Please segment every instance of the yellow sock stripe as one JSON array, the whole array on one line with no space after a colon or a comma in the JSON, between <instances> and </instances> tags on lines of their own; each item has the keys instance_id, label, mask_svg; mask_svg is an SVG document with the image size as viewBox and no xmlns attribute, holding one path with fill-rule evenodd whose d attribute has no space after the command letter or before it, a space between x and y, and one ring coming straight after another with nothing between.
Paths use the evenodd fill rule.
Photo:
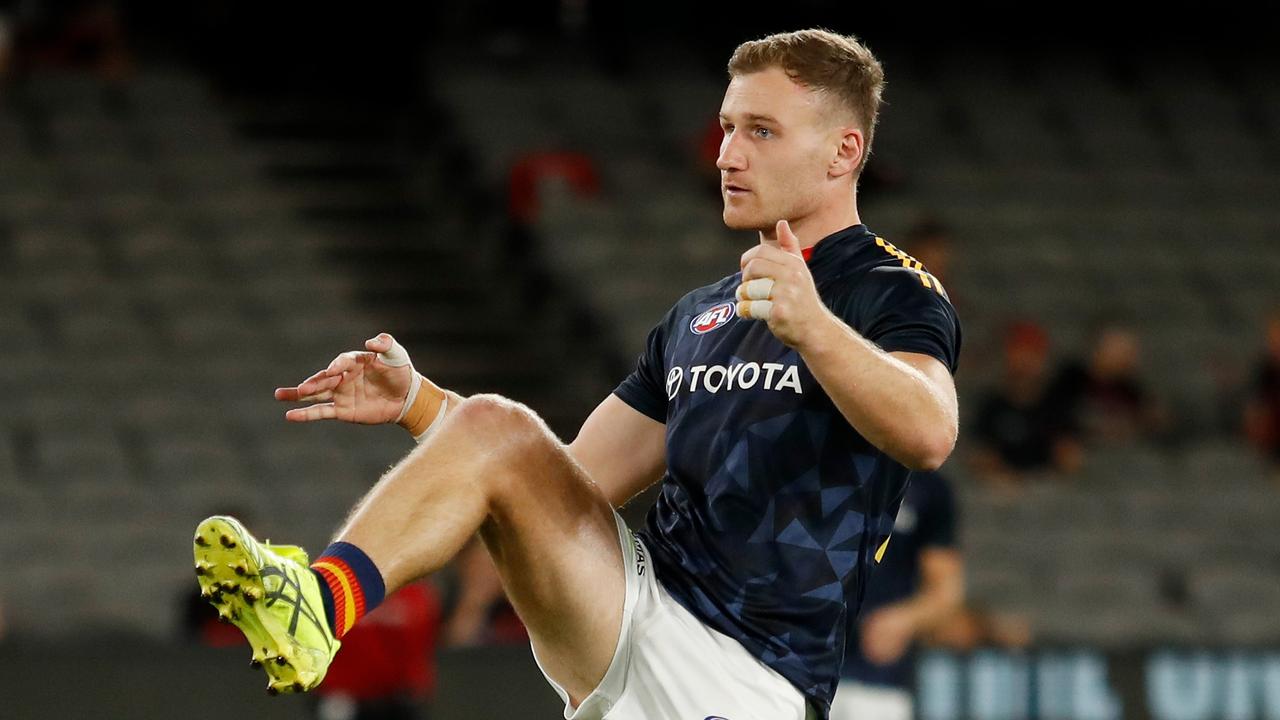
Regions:
<instances>
[{"instance_id":1,"label":"yellow sock stripe","mask_svg":"<svg viewBox=\"0 0 1280 720\"><path fill-rule=\"evenodd\" d=\"M354 597L350 583L343 569L336 565L325 561L317 561L311 566L319 569L323 569L333 574L342 586L344 594L343 618L338 622L340 634L344 634L349 630L356 620L356 607Z\"/></svg>"}]
</instances>

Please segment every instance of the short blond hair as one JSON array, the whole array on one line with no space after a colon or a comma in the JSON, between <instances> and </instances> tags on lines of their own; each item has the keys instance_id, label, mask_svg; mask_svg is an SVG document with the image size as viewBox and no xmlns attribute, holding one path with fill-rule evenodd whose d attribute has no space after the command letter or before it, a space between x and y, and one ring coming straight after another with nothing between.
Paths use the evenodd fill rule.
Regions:
<instances>
[{"instance_id":1,"label":"short blond hair","mask_svg":"<svg viewBox=\"0 0 1280 720\"><path fill-rule=\"evenodd\" d=\"M864 151L856 172L860 174L870 154L885 82L882 65L856 37L841 35L822 29L807 29L791 32L774 34L760 39L744 42L735 49L728 64L728 72L731 77L763 71L775 67L780 68L795 82L831 97L852 113L864 135Z\"/></svg>"}]
</instances>

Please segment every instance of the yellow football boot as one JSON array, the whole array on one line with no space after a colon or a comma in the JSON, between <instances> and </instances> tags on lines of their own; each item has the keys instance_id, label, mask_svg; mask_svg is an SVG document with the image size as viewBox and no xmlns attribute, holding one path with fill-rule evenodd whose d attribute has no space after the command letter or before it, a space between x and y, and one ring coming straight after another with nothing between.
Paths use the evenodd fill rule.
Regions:
<instances>
[{"instance_id":1,"label":"yellow football boot","mask_svg":"<svg viewBox=\"0 0 1280 720\"><path fill-rule=\"evenodd\" d=\"M272 694L309 691L322 681L340 643L334 636L324 615L319 582L309 567L307 554L299 547L259 543L234 517L212 516L198 525L194 539L195 572L204 598L216 608L222 621L232 623L244 633L252 649L251 665L264 668L269 678L268 692Z\"/></svg>"}]
</instances>

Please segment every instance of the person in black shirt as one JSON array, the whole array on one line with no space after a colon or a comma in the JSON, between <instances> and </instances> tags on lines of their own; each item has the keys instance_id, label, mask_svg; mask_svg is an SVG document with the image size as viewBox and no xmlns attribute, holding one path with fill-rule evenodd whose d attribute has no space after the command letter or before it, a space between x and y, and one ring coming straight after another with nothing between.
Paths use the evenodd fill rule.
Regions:
<instances>
[{"instance_id":1,"label":"person in black shirt","mask_svg":"<svg viewBox=\"0 0 1280 720\"><path fill-rule=\"evenodd\" d=\"M1246 437L1258 450L1275 462L1280 462L1280 313L1268 320L1264 352L1257 364L1244 411L1243 424Z\"/></svg>"},{"instance_id":2,"label":"person in black shirt","mask_svg":"<svg viewBox=\"0 0 1280 720\"><path fill-rule=\"evenodd\" d=\"M1049 338L1043 329L1030 321L1017 321L1007 328L1004 345L1004 375L1000 385L987 391L978 402L973 428L976 445L972 459L980 475L989 482L1015 483L1025 474L1052 470L1067 473L1073 472L1079 467L1081 452L1072 424L1050 406L1048 370Z\"/></svg>"},{"instance_id":3,"label":"person in black shirt","mask_svg":"<svg viewBox=\"0 0 1280 720\"><path fill-rule=\"evenodd\" d=\"M892 539L881 563L874 569L860 620L849 623L841 679L832 707L831 720L910 720L914 713L911 692L915 642L960 610L964 595L964 567L956 536L957 516L954 496L946 479L938 473L914 473L895 522Z\"/></svg>"},{"instance_id":4,"label":"person in black shirt","mask_svg":"<svg viewBox=\"0 0 1280 720\"><path fill-rule=\"evenodd\" d=\"M1065 431L1085 443L1122 444L1157 439L1168 425L1168 418L1163 408L1150 393L1141 375L1139 339L1130 328L1117 324L1108 324L1098 331L1088 357L1083 360L1069 360L1062 365L1047 392L1045 410L1049 417L1060 419Z\"/></svg>"}]
</instances>

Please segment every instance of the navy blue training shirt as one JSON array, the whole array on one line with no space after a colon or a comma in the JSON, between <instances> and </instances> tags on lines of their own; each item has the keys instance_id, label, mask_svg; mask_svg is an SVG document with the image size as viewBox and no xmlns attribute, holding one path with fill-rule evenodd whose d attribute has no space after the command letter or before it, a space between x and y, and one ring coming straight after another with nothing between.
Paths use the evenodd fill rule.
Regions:
<instances>
[{"instance_id":1,"label":"navy blue training shirt","mask_svg":"<svg viewBox=\"0 0 1280 720\"><path fill-rule=\"evenodd\" d=\"M928 548L951 549L956 547L956 511L953 493L946 480L938 473L913 473L895 522L892 538L881 561L873 571L862 608L862 619L848 623L845 660L841 677L865 684L907 690L911 687L914 652L909 651L896 661L881 665L872 662L862 654L860 624L878 609L904 600L915 594L920 584L920 561L922 552Z\"/></svg>"},{"instance_id":2,"label":"navy blue training shirt","mask_svg":"<svg viewBox=\"0 0 1280 720\"><path fill-rule=\"evenodd\" d=\"M739 641L751 653L793 683L826 717L837 683L844 651L846 614L856 617L870 565L889 536L910 472L865 440L843 417L796 352L774 337L765 322L737 318L734 297L742 275L736 274L683 296L651 332L636 369L614 392L622 401L666 425L667 472L640 536L650 550L659 581L676 600L712 628ZM960 324L942 286L915 260L858 224L827 236L814 247L808 263L821 299L843 322L886 351L908 351L933 356L955 373L961 341Z\"/></svg>"}]
</instances>

